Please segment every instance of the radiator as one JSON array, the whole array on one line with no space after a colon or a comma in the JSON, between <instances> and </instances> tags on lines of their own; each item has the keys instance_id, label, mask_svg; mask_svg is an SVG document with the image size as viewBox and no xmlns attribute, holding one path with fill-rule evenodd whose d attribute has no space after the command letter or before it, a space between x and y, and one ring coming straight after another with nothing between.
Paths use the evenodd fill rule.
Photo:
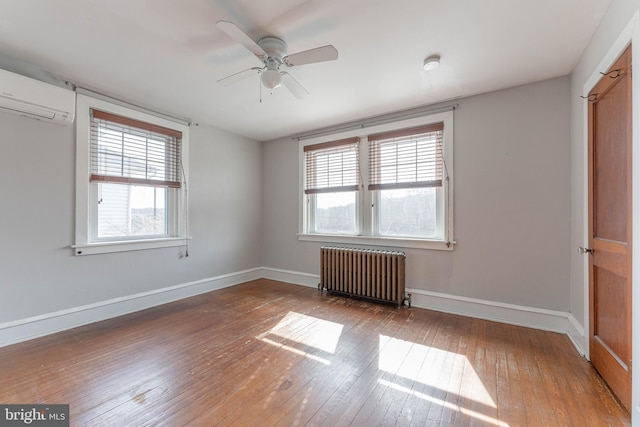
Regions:
<instances>
[{"instance_id":1,"label":"radiator","mask_svg":"<svg viewBox=\"0 0 640 427\"><path fill-rule=\"evenodd\" d=\"M320 281L318 288L320 292L326 289L328 293L332 293L392 303L399 307L403 306L406 300L411 307L411 295L405 296L405 252L397 252L335 247L322 247L320 255Z\"/></svg>"}]
</instances>

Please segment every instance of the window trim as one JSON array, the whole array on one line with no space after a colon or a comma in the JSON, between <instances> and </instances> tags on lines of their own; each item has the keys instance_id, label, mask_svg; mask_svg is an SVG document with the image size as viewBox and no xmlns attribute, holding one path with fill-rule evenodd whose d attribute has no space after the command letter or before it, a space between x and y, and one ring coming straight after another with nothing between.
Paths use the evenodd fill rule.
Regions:
<instances>
[{"instance_id":1,"label":"window trim","mask_svg":"<svg viewBox=\"0 0 640 427\"><path fill-rule=\"evenodd\" d=\"M447 111L401 120L373 125L303 140L299 142L299 181L298 196L299 200L298 219L298 240L325 243L350 244L404 248L426 249L452 251L455 245L453 192L454 186L453 137L453 109ZM379 236L372 234L374 215L372 209L359 209L360 235L319 234L306 232L304 182L305 178L304 163L304 146L357 137L361 139L361 165L360 172L362 177L368 181L369 170L368 149L367 136L374 134L433 124L439 122L444 123L443 140L443 157L446 164L448 179L443 180L444 216L444 239L440 240L401 237ZM373 192L367 190L368 182L363 182L359 197L363 206L371 206Z\"/></svg>"},{"instance_id":2,"label":"window trim","mask_svg":"<svg viewBox=\"0 0 640 427\"><path fill-rule=\"evenodd\" d=\"M173 219L177 224L177 237L156 237L137 239L128 239L109 241L91 241L91 217L90 213L91 183L89 179L91 174L90 153L90 110L94 109L145 122L182 133L181 154L185 180L188 179L189 139L189 127L185 124L179 123L127 107L81 94L77 94L76 115L76 192L75 243L72 247L75 255L85 255L183 246L187 244L189 238L186 234L187 227L186 208L188 201L186 194L186 183L179 190L177 204L177 217Z\"/></svg>"}]
</instances>

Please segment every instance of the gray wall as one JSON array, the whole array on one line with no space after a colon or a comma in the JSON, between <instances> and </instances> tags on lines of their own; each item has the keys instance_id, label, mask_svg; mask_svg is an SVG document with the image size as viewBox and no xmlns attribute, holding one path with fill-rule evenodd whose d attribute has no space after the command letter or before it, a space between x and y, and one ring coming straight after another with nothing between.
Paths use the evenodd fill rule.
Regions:
<instances>
[{"instance_id":1,"label":"gray wall","mask_svg":"<svg viewBox=\"0 0 640 427\"><path fill-rule=\"evenodd\" d=\"M407 249L407 287L487 300L564 311L569 310L570 168L570 81L568 76L538 83L458 100L459 106L454 116L455 237L458 243L453 252ZM298 144L289 138L263 143L263 266L312 274L319 274L319 243L297 241L298 183Z\"/></svg>"},{"instance_id":2,"label":"gray wall","mask_svg":"<svg viewBox=\"0 0 640 427\"><path fill-rule=\"evenodd\" d=\"M74 243L75 143L73 127L64 127L0 113L1 142L0 181L4 183L1 195L0 223L2 227L0 249L0 323L38 315L240 271L261 266L261 147L259 143L206 126L192 127L190 133L190 234L192 238L189 258L181 257L182 247L75 257L69 246Z\"/></svg>"}]
</instances>

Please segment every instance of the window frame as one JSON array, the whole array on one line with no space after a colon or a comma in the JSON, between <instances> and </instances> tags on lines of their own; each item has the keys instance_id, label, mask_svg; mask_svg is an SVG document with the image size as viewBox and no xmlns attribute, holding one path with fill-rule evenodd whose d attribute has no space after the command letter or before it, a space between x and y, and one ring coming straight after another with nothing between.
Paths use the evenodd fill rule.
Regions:
<instances>
[{"instance_id":1,"label":"window frame","mask_svg":"<svg viewBox=\"0 0 640 427\"><path fill-rule=\"evenodd\" d=\"M369 176L368 189L372 194L372 235L380 237L425 239L430 240L443 240L445 235L444 207L444 179L446 175L446 168L443 161L443 138L444 122L437 122L432 124L409 128L405 128L376 134L370 134L367 138L369 146ZM428 188L436 189L436 227L439 232L437 236L412 236L408 234L386 234L382 232L380 227L383 204L383 192L386 191ZM429 135L436 138L433 155L436 161L430 161L429 150L430 145L421 145L416 138L421 135ZM388 169L391 164L384 165L383 157L385 153L396 156L391 171L395 172L390 175L382 170L385 165ZM416 144L414 154L400 147L404 145L413 145L413 140ZM425 176L418 178L419 170L423 173L429 172L434 175L429 179ZM426 150L423 157L416 153L420 149ZM393 151L384 147L394 147ZM379 166L372 170L372 165ZM439 139L436 132L440 133Z\"/></svg>"},{"instance_id":2,"label":"window frame","mask_svg":"<svg viewBox=\"0 0 640 427\"><path fill-rule=\"evenodd\" d=\"M358 128L300 140L299 145L299 187L298 240L326 243L351 244L405 248L427 249L451 251L456 243L454 237L454 214L453 201L454 169L453 154L454 146L453 123L454 110L449 110L422 116L358 126ZM379 191L368 191L369 169L369 151L368 135L434 124L440 122L444 123L443 136L443 158L446 165L446 171L442 186L444 233L443 239L383 236L374 234L377 217L375 204ZM304 146L349 138L360 137L360 161L361 187L357 195L360 205L356 206L359 231L357 235L323 234L309 232L309 214L304 189L305 172L304 167Z\"/></svg>"},{"instance_id":3,"label":"window frame","mask_svg":"<svg viewBox=\"0 0 640 427\"><path fill-rule=\"evenodd\" d=\"M325 189L330 188L335 189L340 193L344 187L356 187L350 191L344 191L350 193L355 191L355 233L330 233L337 235L351 236L359 234L361 227L361 193L359 190L361 186L361 173L359 170L360 138L355 137L330 141L317 144L305 144L302 148L304 153L303 168L305 172L304 181L304 198L305 232L309 234L323 234L313 231L317 228L316 217L316 207L318 194L332 192ZM312 185L307 174L306 167L309 153L317 152L321 155L324 150L329 150L337 148L348 147L355 144L356 151L355 160L355 184L344 184L345 175L340 171L340 182L343 184L336 187L326 187L322 185ZM315 145L321 146L326 145L326 147L314 147L314 149L308 150ZM327 172L327 183L330 181L329 172ZM313 164L313 169L318 170L317 164ZM307 186L312 190L309 193ZM318 160L314 156L313 160ZM332 178L337 178L334 174Z\"/></svg>"},{"instance_id":4,"label":"window frame","mask_svg":"<svg viewBox=\"0 0 640 427\"><path fill-rule=\"evenodd\" d=\"M179 123L121 105L82 94L77 94L76 115L76 202L75 243L72 247L76 255L85 255L184 246L187 242L187 228L186 205L188 201L186 195L186 181L188 177L189 127L185 124ZM95 202L96 191L92 191L90 179L91 173L91 141L90 137L91 127L90 112L94 109L148 123L182 133L181 148L181 157L184 173L182 186L175 191L173 196L168 197L167 203L172 206L166 212L173 217L167 219L175 235L170 237L164 236L137 236L130 238L96 240L95 235L97 219L91 208L91 203Z\"/></svg>"}]
</instances>

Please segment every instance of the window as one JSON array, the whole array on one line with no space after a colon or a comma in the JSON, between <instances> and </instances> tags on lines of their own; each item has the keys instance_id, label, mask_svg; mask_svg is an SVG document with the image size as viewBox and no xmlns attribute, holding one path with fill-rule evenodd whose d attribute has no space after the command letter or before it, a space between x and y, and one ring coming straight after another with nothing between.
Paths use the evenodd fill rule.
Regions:
<instances>
[{"instance_id":1,"label":"window","mask_svg":"<svg viewBox=\"0 0 640 427\"><path fill-rule=\"evenodd\" d=\"M77 133L77 202L76 243L74 247L77 255L184 245L186 237L186 167L185 162L189 127L107 102L78 95Z\"/></svg>"},{"instance_id":2,"label":"window","mask_svg":"<svg viewBox=\"0 0 640 427\"><path fill-rule=\"evenodd\" d=\"M451 250L453 241L452 181L453 163L453 111L372 126L365 129L352 130L329 136L310 139L301 143L301 174L304 178L301 190L300 226L299 239L336 243L355 243L388 246Z\"/></svg>"},{"instance_id":3,"label":"window","mask_svg":"<svg viewBox=\"0 0 640 427\"><path fill-rule=\"evenodd\" d=\"M427 238L441 241L444 237L443 220L443 149L442 145L443 123L437 123L426 126L377 134L369 136L369 190L374 192L374 234L382 236L400 236L414 238Z\"/></svg>"},{"instance_id":4,"label":"window","mask_svg":"<svg viewBox=\"0 0 640 427\"><path fill-rule=\"evenodd\" d=\"M358 234L358 198L359 182L358 137L337 141L304 146L305 178L305 187L304 192L306 196L308 218L306 222L310 233Z\"/></svg>"}]
</instances>

